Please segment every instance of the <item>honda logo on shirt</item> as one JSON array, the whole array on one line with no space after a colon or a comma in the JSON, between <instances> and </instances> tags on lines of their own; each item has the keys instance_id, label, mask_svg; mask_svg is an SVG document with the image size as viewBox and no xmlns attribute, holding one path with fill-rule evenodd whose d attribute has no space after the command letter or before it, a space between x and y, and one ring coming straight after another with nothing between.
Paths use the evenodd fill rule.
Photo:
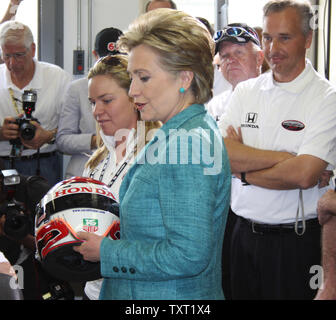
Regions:
<instances>
[{"instance_id":1,"label":"honda logo on shirt","mask_svg":"<svg viewBox=\"0 0 336 320\"><path fill-rule=\"evenodd\" d=\"M258 114L256 113L247 113L245 122L248 123L255 123L257 122Z\"/></svg>"}]
</instances>

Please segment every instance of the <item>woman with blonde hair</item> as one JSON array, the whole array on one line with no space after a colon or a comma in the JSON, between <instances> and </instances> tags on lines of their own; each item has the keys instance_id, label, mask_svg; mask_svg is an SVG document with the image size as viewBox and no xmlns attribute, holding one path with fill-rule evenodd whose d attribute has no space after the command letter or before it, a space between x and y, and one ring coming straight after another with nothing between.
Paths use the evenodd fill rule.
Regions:
<instances>
[{"instance_id":1,"label":"woman with blonde hair","mask_svg":"<svg viewBox=\"0 0 336 320\"><path fill-rule=\"evenodd\" d=\"M202 23L184 12L168 9L157 9L140 16L119 40L120 49L129 52L128 70L132 79L129 94L133 99L143 121L162 121L163 125L156 133L154 137L139 154L134 164L128 172L120 188L120 240L112 241L89 233L79 233L85 241L78 249L85 259L91 261L101 261L101 274L104 278L100 299L127 299L156 300L220 299L224 298L221 283L221 253L224 230L229 203L231 178L229 163L222 137L214 121L204 108L204 103L211 99L214 72L212 64L214 49L214 44L208 31Z\"/></svg>"},{"instance_id":2,"label":"woman with blonde hair","mask_svg":"<svg viewBox=\"0 0 336 320\"><path fill-rule=\"evenodd\" d=\"M128 60L125 55L109 55L100 59L90 71L88 75L89 83L89 99L93 109L93 114L97 122L97 144L98 148L88 161L84 172L94 178L96 173L100 171L104 166L103 162L110 160L110 156L114 158L112 162L116 167L124 157L127 151L131 153L132 159L145 144L145 140L150 140L151 129L157 129L162 125L158 122L145 122L140 120L140 114L136 109L132 98L128 96L128 91L130 86L131 80L127 70L127 64ZM125 148L131 144L133 148ZM107 184L112 187L111 181ZM109 170L114 171L110 165ZM120 182L116 184L120 186Z\"/></svg>"},{"instance_id":3,"label":"woman with blonde hair","mask_svg":"<svg viewBox=\"0 0 336 320\"><path fill-rule=\"evenodd\" d=\"M136 109L132 99L128 95L131 80L127 71L127 64L128 58L124 55L109 55L100 59L90 70L88 75L89 83L89 99L92 105L93 110L93 114L97 122L97 141L98 147L87 163L83 175L103 182L110 187L112 192L117 200L119 200L119 189L124 176L132 164L136 155L143 147L146 141L150 139L150 134L162 125L158 122L145 122L140 119L139 113ZM98 299L101 286L101 280L86 282L85 293L90 300L94 300Z\"/></svg>"}]
</instances>

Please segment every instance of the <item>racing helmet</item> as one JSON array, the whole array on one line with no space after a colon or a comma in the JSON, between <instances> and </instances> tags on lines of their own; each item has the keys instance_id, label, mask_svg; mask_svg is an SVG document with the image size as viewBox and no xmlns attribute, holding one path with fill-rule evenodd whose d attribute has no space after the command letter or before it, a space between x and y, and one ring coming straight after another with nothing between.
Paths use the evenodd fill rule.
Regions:
<instances>
[{"instance_id":1,"label":"racing helmet","mask_svg":"<svg viewBox=\"0 0 336 320\"><path fill-rule=\"evenodd\" d=\"M35 228L36 258L40 260L42 265L50 274L56 278L67 281L90 281L100 278L100 262L90 262L83 259L82 255L73 250L73 246L79 245L84 241L77 237L77 232L83 231L92 232L98 235L107 237L113 240L119 239L120 230L119 215L119 206L115 198L108 187L102 182L90 178L80 177L74 177L60 182L51 188L36 207Z\"/></svg>"}]
</instances>

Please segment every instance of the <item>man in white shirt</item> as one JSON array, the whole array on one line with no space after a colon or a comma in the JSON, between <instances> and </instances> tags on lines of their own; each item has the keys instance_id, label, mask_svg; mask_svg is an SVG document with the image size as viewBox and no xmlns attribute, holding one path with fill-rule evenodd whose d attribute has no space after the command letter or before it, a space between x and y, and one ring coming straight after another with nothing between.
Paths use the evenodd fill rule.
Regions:
<instances>
[{"instance_id":1,"label":"man in white shirt","mask_svg":"<svg viewBox=\"0 0 336 320\"><path fill-rule=\"evenodd\" d=\"M258 77L261 73L261 67L263 63L264 57L257 32L252 28L245 24L239 23L234 23L229 25L222 30L218 31L214 39L216 43L216 53L218 53L221 73L220 77L226 81L231 87L225 90L220 94L214 97L207 105L208 111L217 122L224 113L234 89L239 83L248 79ZM229 210L225 231L223 246L222 273L222 282L225 298L231 300L230 277L230 266L229 264L231 235L233 226L235 222L235 215Z\"/></svg>"},{"instance_id":2,"label":"man in white shirt","mask_svg":"<svg viewBox=\"0 0 336 320\"><path fill-rule=\"evenodd\" d=\"M237 84L248 79L258 77L261 73L261 68L264 58L258 36L254 29L245 24L239 23L234 23L229 25L222 30L218 31L215 37L216 47L216 53L219 53L220 68L223 78L230 84L230 88L224 91L220 94L214 97L207 105L207 109L217 122L224 113L231 95Z\"/></svg>"},{"instance_id":3,"label":"man in white shirt","mask_svg":"<svg viewBox=\"0 0 336 320\"><path fill-rule=\"evenodd\" d=\"M238 177L232 181L232 198L231 207L238 217L233 233L231 252L232 275L231 280L233 299L312 299L317 292L310 286L310 267L320 264L320 230L316 210L318 200L325 191L319 180L328 166L334 166L336 157L336 92L329 82L316 73L311 64L305 57L306 51L311 45L313 33L310 23L313 19L313 13L310 3L295 0L285 1L275 0L266 4L264 8L264 27L263 40L265 57L271 68L272 72L239 84L234 92L226 113L219 123L230 158L232 172Z\"/></svg>"},{"instance_id":4,"label":"man in white shirt","mask_svg":"<svg viewBox=\"0 0 336 320\"><path fill-rule=\"evenodd\" d=\"M1 24L0 35L0 43L4 64L0 66L0 124L0 156L4 161L6 168L15 167L20 174L29 175L39 174L46 178L52 186L62 178L61 165L62 158L57 154L54 142L57 130L61 101L67 85L71 79L70 75L59 67L51 64L37 61L34 57L36 49L32 33L28 26L16 21L9 21ZM39 120L31 123L37 128L32 140L22 139L16 119L24 114L22 99L25 90L34 90L37 94L37 100L35 106L35 110L31 115Z\"/></svg>"}]
</instances>

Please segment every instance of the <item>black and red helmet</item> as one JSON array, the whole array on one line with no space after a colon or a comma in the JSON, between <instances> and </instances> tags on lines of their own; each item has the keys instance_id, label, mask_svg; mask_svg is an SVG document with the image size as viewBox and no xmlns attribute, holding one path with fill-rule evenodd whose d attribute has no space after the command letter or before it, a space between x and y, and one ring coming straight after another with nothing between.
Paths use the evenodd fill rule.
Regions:
<instances>
[{"instance_id":1,"label":"black and red helmet","mask_svg":"<svg viewBox=\"0 0 336 320\"><path fill-rule=\"evenodd\" d=\"M73 246L83 243L77 236L77 232L81 231L92 232L98 235L108 237L114 240L119 239L119 206L110 190L104 183L90 178L80 177L73 177L73 178L59 182L43 197L36 209L35 228L35 239L37 251L37 257L41 262L43 267L53 276L62 280L71 281L88 281L100 278L100 262L95 263L83 260L82 255L73 250Z\"/></svg>"}]
</instances>

